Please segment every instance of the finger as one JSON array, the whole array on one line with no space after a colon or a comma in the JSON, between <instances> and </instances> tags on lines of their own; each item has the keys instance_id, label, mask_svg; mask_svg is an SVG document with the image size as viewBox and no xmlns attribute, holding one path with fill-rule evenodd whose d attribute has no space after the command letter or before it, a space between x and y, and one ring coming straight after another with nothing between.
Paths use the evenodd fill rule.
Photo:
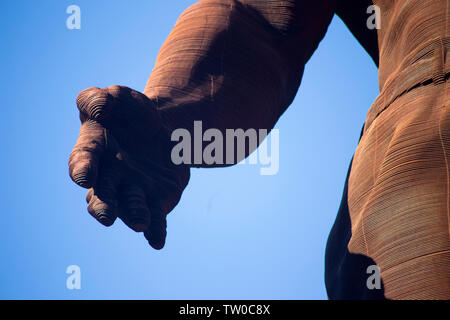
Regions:
<instances>
[{"instance_id":1,"label":"finger","mask_svg":"<svg viewBox=\"0 0 450 320\"><path fill-rule=\"evenodd\" d=\"M148 242L154 249L159 250L164 247L167 234L167 223L166 216L161 209L154 207L150 209L152 214L151 219L150 227L143 233Z\"/></svg>"},{"instance_id":2,"label":"finger","mask_svg":"<svg viewBox=\"0 0 450 320\"><path fill-rule=\"evenodd\" d=\"M116 219L118 214L117 201L117 188L120 182L121 175L118 171L118 167L115 163L115 159L111 158L103 162L99 172L99 177L95 186L88 191L86 198L88 205L88 212L103 225L107 226L111 226Z\"/></svg>"},{"instance_id":3,"label":"finger","mask_svg":"<svg viewBox=\"0 0 450 320\"><path fill-rule=\"evenodd\" d=\"M80 114L80 118L82 122L88 119L94 120L100 123L104 124L110 117L112 113L112 109L114 108L113 101L113 97L105 91L99 88L93 87L82 91L77 98L77 106L79 110Z\"/></svg>"},{"instance_id":4,"label":"finger","mask_svg":"<svg viewBox=\"0 0 450 320\"><path fill-rule=\"evenodd\" d=\"M150 224L150 212L147 206L145 193L139 186L129 183L122 183L120 190L120 217L128 227L137 232L142 232L148 228Z\"/></svg>"},{"instance_id":5,"label":"finger","mask_svg":"<svg viewBox=\"0 0 450 320\"><path fill-rule=\"evenodd\" d=\"M81 187L88 188L92 187L96 181L98 173L98 167L100 160L106 149L106 141L103 127L95 121L85 121L81 126L78 139L71 153L69 160L69 173L72 180Z\"/></svg>"},{"instance_id":6,"label":"finger","mask_svg":"<svg viewBox=\"0 0 450 320\"><path fill-rule=\"evenodd\" d=\"M90 188L87 193L86 196L86 201L88 205L91 200L94 193L94 192L93 188Z\"/></svg>"}]
</instances>

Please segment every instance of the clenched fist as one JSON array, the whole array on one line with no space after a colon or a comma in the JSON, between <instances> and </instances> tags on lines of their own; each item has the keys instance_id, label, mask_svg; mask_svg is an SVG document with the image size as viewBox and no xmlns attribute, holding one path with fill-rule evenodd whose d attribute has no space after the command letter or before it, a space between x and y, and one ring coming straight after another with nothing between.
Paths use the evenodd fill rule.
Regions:
<instances>
[{"instance_id":1,"label":"clenched fist","mask_svg":"<svg viewBox=\"0 0 450 320\"><path fill-rule=\"evenodd\" d=\"M69 159L69 168L70 176L75 183L89 190L86 197L89 213L106 227L112 225L118 216L128 226L136 232L143 232L150 245L157 250L164 246L166 235L166 215L176 206L189 179L189 167L173 164L170 157L172 145L170 136L162 122L158 112L151 100L144 95L127 87L113 86L104 89L90 88L81 92L76 101L80 113L81 127L79 137Z\"/></svg>"}]
</instances>

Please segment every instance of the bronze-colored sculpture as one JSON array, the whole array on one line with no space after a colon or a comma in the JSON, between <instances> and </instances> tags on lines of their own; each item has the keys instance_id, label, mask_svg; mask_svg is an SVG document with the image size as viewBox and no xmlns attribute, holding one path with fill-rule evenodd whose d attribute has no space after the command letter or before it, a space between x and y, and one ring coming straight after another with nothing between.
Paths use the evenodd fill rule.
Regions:
<instances>
[{"instance_id":1,"label":"bronze-colored sculpture","mask_svg":"<svg viewBox=\"0 0 450 320\"><path fill-rule=\"evenodd\" d=\"M448 93L449 0L201 0L184 12L161 49L143 94L125 87L91 88L80 93L77 102L82 123L80 135L70 158L70 175L77 184L89 189L87 197L89 212L104 225L111 225L118 216L133 230L142 232L155 249L163 248L166 234L166 216L176 205L189 179L189 165L174 165L170 158L171 132L179 127L193 131L193 120L202 120L204 128L270 129L293 100L299 86L304 67L323 37L334 14L339 15L379 67L380 94L370 109L349 172L340 209L328 241L326 256L326 283L329 298L450 299L450 241L449 237L450 185L450 117ZM383 283L383 290L369 290L365 283L366 269L371 263L380 267ZM367 8L376 4L381 10L381 29L373 30L367 29ZM194 166L201 167L215 166L203 163Z\"/></svg>"}]
</instances>

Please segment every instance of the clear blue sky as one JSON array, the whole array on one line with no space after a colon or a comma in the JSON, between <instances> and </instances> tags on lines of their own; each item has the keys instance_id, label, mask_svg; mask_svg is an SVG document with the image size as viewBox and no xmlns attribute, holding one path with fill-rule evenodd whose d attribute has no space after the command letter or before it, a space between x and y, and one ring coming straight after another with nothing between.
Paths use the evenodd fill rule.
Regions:
<instances>
[{"instance_id":1,"label":"clear blue sky","mask_svg":"<svg viewBox=\"0 0 450 320\"><path fill-rule=\"evenodd\" d=\"M335 17L324 40L307 66L300 89L294 102L276 125L280 134L280 169L276 176L261 176L257 166L238 166L222 169L196 169L178 207L168 216L168 237L166 246L161 252L150 249L142 234L136 234L118 221L110 228L101 227L85 210L85 190L72 183L68 175L68 157L78 135L79 123L75 100L79 91L91 86L124 85L142 91L153 66L158 51L179 16L195 0L71 1L20 1L0 2L2 48L0 52L1 70L1 164L3 179L0 185L2 220L0 224L0 299L7 299L289 299L326 299L324 280L324 254L327 237L338 209L348 165L354 151L367 110L378 94L377 68L339 19ZM66 267L73 264L81 267L81 290L66 290ZM72 4L80 5L82 14L82 30L68 30L66 8Z\"/></svg>"}]
</instances>

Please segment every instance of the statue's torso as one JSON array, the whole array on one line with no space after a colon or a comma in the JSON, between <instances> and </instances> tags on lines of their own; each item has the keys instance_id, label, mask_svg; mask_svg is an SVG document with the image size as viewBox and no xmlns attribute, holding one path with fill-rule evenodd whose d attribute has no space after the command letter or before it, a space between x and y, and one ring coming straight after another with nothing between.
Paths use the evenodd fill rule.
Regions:
<instances>
[{"instance_id":1,"label":"statue's torso","mask_svg":"<svg viewBox=\"0 0 450 320\"><path fill-rule=\"evenodd\" d=\"M450 195L450 115L448 91L449 87L448 76L450 69L446 55L449 48L448 28L449 0L373 0L381 10L381 27L378 31L378 41L380 53L379 74L380 94L368 112L363 135L355 153L348 182L348 205L352 234L348 246L349 252L368 256L380 267L385 287L386 297L403 299L416 298L450 299L450 239L449 235Z\"/></svg>"}]
</instances>

